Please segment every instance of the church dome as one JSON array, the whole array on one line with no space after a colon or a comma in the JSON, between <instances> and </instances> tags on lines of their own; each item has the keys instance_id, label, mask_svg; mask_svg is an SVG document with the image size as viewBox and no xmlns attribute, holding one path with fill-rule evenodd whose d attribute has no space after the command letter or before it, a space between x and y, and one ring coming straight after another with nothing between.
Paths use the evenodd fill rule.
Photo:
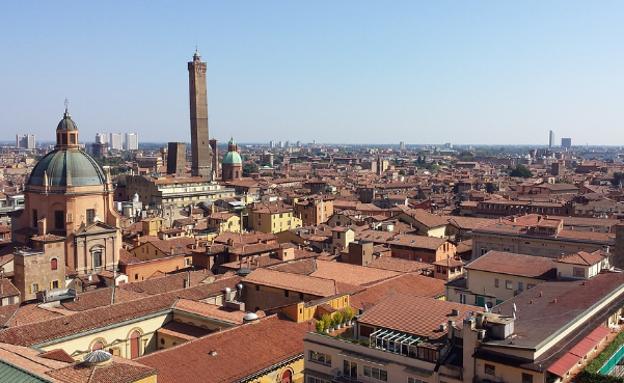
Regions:
<instances>
[{"instance_id":1,"label":"church dome","mask_svg":"<svg viewBox=\"0 0 624 383\"><path fill-rule=\"evenodd\" d=\"M106 179L103 170L97 162L91 157L80 149L74 148L53 150L42 158L35 166L31 174L27 185L32 186L45 186L45 176L47 172L48 186L90 186L105 185Z\"/></svg>"},{"instance_id":2,"label":"church dome","mask_svg":"<svg viewBox=\"0 0 624 383\"><path fill-rule=\"evenodd\" d=\"M223 164L231 165L240 164L242 165L242 159L239 153L234 151L231 151L226 154L223 160Z\"/></svg>"}]
</instances>

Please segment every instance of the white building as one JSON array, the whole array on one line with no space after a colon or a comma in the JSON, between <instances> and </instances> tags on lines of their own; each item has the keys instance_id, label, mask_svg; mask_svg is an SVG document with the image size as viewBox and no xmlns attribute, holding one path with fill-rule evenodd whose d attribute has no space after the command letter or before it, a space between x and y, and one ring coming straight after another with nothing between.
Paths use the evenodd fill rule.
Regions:
<instances>
[{"instance_id":1,"label":"white building","mask_svg":"<svg viewBox=\"0 0 624 383\"><path fill-rule=\"evenodd\" d=\"M122 134L120 133L110 133L109 146L111 150L122 150L123 148Z\"/></svg>"},{"instance_id":2,"label":"white building","mask_svg":"<svg viewBox=\"0 0 624 383\"><path fill-rule=\"evenodd\" d=\"M124 146L126 150L138 150L138 137L137 133L126 133L125 136L125 144Z\"/></svg>"}]
</instances>

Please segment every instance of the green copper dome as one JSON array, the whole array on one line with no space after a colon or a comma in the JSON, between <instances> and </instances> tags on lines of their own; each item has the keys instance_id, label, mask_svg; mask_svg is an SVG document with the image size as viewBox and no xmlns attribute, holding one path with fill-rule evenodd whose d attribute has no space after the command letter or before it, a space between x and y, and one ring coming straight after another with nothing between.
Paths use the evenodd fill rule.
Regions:
<instances>
[{"instance_id":1,"label":"green copper dome","mask_svg":"<svg viewBox=\"0 0 624 383\"><path fill-rule=\"evenodd\" d=\"M225 155L222 163L230 165L235 164L241 164L242 166L242 159L239 153L235 151L230 151Z\"/></svg>"},{"instance_id":2,"label":"green copper dome","mask_svg":"<svg viewBox=\"0 0 624 383\"><path fill-rule=\"evenodd\" d=\"M104 172L98 163L91 157L80 149L74 148L68 149L58 149L49 153L40 160L35 166L31 174L27 185L32 186L44 186L44 177L47 172L48 186L93 186L102 185L106 182Z\"/></svg>"}]
</instances>

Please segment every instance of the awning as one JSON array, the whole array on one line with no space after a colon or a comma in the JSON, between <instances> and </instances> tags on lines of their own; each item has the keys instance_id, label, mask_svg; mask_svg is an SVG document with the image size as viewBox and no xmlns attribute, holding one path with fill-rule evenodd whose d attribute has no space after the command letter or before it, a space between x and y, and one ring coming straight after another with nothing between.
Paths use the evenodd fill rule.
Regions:
<instances>
[{"instance_id":1,"label":"awning","mask_svg":"<svg viewBox=\"0 0 624 383\"><path fill-rule=\"evenodd\" d=\"M584 359L593 349L603 341L610 332L605 326L599 326L575 345L571 349L548 368L548 371L558 376L563 377L580 361Z\"/></svg>"},{"instance_id":2,"label":"awning","mask_svg":"<svg viewBox=\"0 0 624 383\"><path fill-rule=\"evenodd\" d=\"M565 377L568 372L579 362L581 358L575 355L568 352L560 358L548 368L548 371L560 377Z\"/></svg>"},{"instance_id":3,"label":"awning","mask_svg":"<svg viewBox=\"0 0 624 383\"><path fill-rule=\"evenodd\" d=\"M586 356L608 336L610 332L605 326L600 326L595 329L589 334L575 345L569 352L573 354L582 358Z\"/></svg>"}]
</instances>

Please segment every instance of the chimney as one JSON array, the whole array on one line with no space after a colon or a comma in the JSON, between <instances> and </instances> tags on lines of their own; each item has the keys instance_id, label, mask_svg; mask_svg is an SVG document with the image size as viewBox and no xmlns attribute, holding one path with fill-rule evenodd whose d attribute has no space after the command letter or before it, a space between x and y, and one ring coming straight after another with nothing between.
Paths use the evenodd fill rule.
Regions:
<instances>
[{"instance_id":1,"label":"chimney","mask_svg":"<svg viewBox=\"0 0 624 383\"><path fill-rule=\"evenodd\" d=\"M38 235L46 235L47 233L47 221L45 217L38 220Z\"/></svg>"}]
</instances>

